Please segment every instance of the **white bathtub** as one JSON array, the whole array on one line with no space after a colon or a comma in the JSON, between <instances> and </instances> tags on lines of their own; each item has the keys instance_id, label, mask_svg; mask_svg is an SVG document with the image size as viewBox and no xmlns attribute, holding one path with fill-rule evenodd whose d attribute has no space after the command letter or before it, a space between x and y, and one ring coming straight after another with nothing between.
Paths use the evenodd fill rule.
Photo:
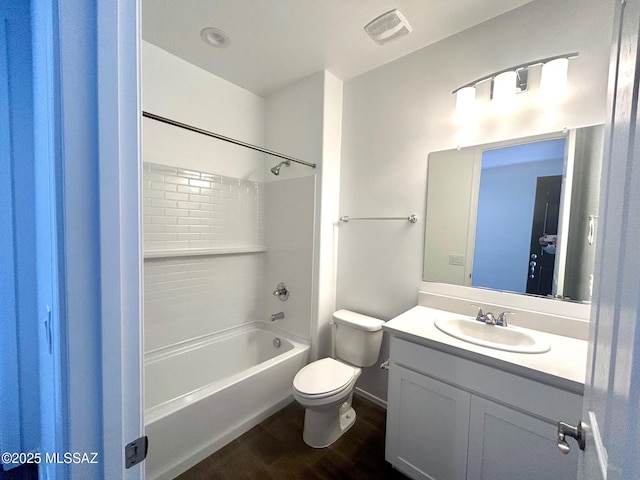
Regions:
<instances>
[{"instance_id":1,"label":"white bathtub","mask_svg":"<svg viewBox=\"0 0 640 480\"><path fill-rule=\"evenodd\" d=\"M283 332L261 322L256 322L193 341L148 353L145 357L145 424L150 447L146 461L146 477L150 479L172 479L259 423L291 401L293 376L307 363L309 345L285 337ZM274 338L280 338L280 347L274 347Z\"/></svg>"}]
</instances>

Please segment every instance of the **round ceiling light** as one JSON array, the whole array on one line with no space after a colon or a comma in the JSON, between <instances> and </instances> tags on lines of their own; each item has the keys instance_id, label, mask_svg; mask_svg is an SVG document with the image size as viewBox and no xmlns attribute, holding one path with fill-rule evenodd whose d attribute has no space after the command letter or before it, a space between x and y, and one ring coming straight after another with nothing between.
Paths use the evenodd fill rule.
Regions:
<instances>
[{"instance_id":1,"label":"round ceiling light","mask_svg":"<svg viewBox=\"0 0 640 480\"><path fill-rule=\"evenodd\" d=\"M224 48L228 46L229 42L229 38L223 31L216 28L208 27L201 30L200 35L203 41L210 45L214 47L220 48Z\"/></svg>"}]
</instances>

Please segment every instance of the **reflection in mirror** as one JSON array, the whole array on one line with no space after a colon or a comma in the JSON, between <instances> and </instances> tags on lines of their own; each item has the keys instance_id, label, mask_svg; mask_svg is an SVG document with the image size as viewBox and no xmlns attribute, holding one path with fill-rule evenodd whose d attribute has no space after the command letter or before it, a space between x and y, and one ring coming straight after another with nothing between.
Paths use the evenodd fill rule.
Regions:
<instances>
[{"instance_id":1,"label":"reflection in mirror","mask_svg":"<svg viewBox=\"0 0 640 480\"><path fill-rule=\"evenodd\" d=\"M557 235L566 139L561 138L482 151L475 238L471 286L531 294L548 295L552 293L556 241ZM529 259L529 269L523 268L523 259ZM549 235L549 241L541 240L545 235Z\"/></svg>"},{"instance_id":2,"label":"reflection in mirror","mask_svg":"<svg viewBox=\"0 0 640 480\"><path fill-rule=\"evenodd\" d=\"M594 256L604 129L600 125L559 133L429 154L427 185L427 204L424 267L424 280L586 302L590 301Z\"/></svg>"}]
</instances>

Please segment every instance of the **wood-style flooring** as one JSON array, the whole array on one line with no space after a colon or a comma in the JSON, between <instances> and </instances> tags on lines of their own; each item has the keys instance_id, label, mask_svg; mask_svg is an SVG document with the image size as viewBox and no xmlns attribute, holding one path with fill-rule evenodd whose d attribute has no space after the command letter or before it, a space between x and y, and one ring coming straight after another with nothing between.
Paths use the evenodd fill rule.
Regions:
<instances>
[{"instance_id":1,"label":"wood-style flooring","mask_svg":"<svg viewBox=\"0 0 640 480\"><path fill-rule=\"evenodd\" d=\"M307 446L302 439L304 408L293 402L240 437L179 476L176 480L296 480L343 480L407 479L403 475L392 468L384 459L385 425L385 410L360 397L354 396L353 406L358 417L353 427L332 445L323 449L315 449Z\"/></svg>"}]
</instances>

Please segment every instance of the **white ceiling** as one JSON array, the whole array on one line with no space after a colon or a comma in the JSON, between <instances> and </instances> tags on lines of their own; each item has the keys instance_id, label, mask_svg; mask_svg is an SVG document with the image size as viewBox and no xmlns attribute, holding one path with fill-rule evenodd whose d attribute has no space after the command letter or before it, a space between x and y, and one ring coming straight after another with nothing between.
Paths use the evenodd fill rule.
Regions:
<instances>
[{"instance_id":1,"label":"white ceiling","mask_svg":"<svg viewBox=\"0 0 640 480\"><path fill-rule=\"evenodd\" d=\"M494 17L527 3L532 0L143 0L142 21L143 39L183 59L261 96L266 96L283 87L318 71L326 69L342 80L347 80ZM393 8L399 8L413 28L412 34L381 46L368 37L363 28L370 20ZM206 27L215 27L227 33L230 39L229 47L223 49L211 47L201 40L200 31Z\"/></svg>"},{"instance_id":2,"label":"white ceiling","mask_svg":"<svg viewBox=\"0 0 640 480\"><path fill-rule=\"evenodd\" d=\"M521 144L484 151L482 157L482 169L509 166L532 162L555 160L559 160L561 166L564 161L566 140L564 137L560 139L546 140Z\"/></svg>"}]
</instances>

